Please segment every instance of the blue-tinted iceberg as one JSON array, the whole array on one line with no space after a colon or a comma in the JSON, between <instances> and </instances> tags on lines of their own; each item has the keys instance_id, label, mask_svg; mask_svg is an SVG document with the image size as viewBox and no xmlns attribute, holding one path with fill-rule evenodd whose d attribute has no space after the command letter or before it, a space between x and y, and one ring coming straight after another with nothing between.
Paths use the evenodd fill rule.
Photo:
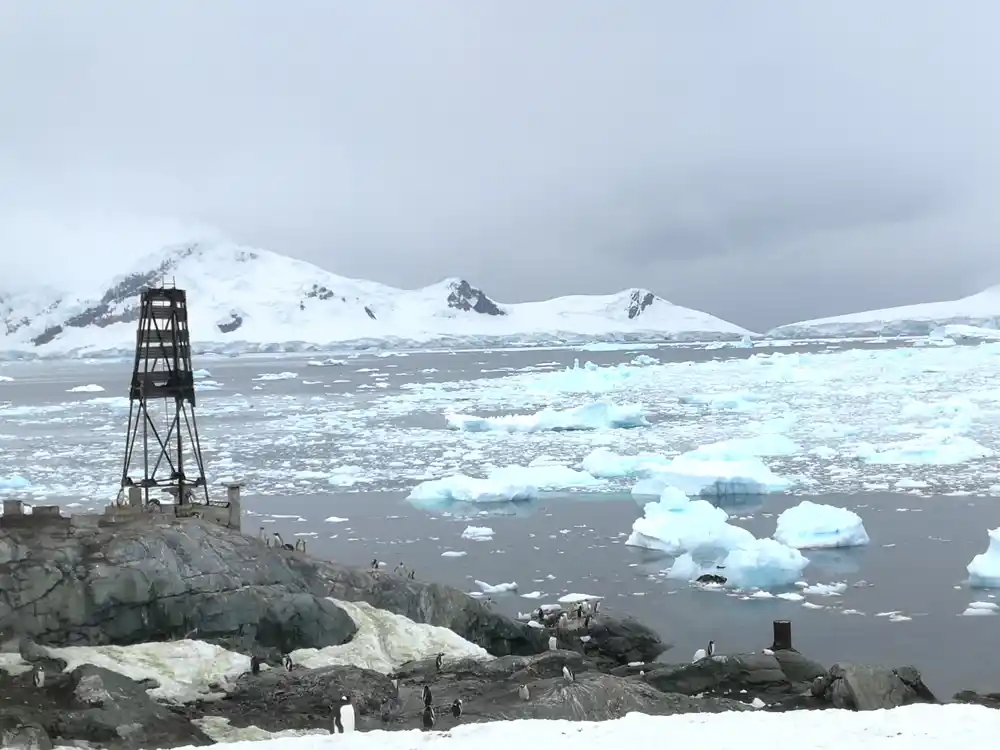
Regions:
<instances>
[{"instance_id":1,"label":"blue-tinted iceberg","mask_svg":"<svg viewBox=\"0 0 1000 750\"><path fill-rule=\"evenodd\" d=\"M810 501L804 501L797 505L786 510L779 515L774 539L790 547L798 549L818 549L862 546L869 544L869 537L860 516L852 511L839 507L814 503Z\"/></svg>"},{"instance_id":2,"label":"blue-tinted iceberg","mask_svg":"<svg viewBox=\"0 0 1000 750\"><path fill-rule=\"evenodd\" d=\"M989 546L986 552L976 555L968 565L969 581L970 585L977 588L1000 588L1000 527L989 531Z\"/></svg>"}]
</instances>

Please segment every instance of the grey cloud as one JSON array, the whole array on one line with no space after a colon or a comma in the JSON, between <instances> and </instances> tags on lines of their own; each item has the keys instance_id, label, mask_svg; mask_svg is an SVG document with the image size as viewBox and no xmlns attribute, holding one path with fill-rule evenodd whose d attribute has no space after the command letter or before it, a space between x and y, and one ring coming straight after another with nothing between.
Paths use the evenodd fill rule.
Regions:
<instances>
[{"instance_id":1,"label":"grey cloud","mask_svg":"<svg viewBox=\"0 0 1000 750\"><path fill-rule=\"evenodd\" d=\"M985 0L954 6L928 1L836 4L621 2L585 0L372 3L242 0L92 1L85 3L8 3L0 5L0 246L19 263L7 265L0 287L42 279L62 284L96 275L162 245L209 230L316 262L336 272L404 285L423 285L447 275L467 275L497 297L513 301L574 292L608 292L634 284L757 328L795 319L969 293L1000 278L993 207L1000 182L995 38L1000 6Z\"/></svg>"}]
</instances>

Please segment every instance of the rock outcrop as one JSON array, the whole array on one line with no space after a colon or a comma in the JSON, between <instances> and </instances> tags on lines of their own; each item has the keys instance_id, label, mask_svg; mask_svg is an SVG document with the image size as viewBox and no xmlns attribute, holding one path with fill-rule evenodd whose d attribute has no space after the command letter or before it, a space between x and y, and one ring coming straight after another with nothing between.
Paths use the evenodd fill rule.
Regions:
<instances>
[{"instance_id":1,"label":"rock outcrop","mask_svg":"<svg viewBox=\"0 0 1000 750\"><path fill-rule=\"evenodd\" d=\"M918 670L910 666L894 668L873 665L845 664L837 663L825 675L818 677L810 688L811 696L835 708L865 711L866 710L888 709L917 703L938 703L937 699L924 683Z\"/></svg>"},{"instance_id":2,"label":"rock outcrop","mask_svg":"<svg viewBox=\"0 0 1000 750\"><path fill-rule=\"evenodd\" d=\"M31 672L13 675L0 672L0 731L4 738L4 747L29 747L47 750L55 744L70 745L83 741L114 750L130 750L211 744L212 740L186 718L157 703L148 696L144 686L112 671L84 664L69 673L49 675L43 688L33 687Z\"/></svg>"},{"instance_id":3,"label":"rock outcrop","mask_svg":"<svg viewBox=\"0 0 1000 750\"><path fill-rule=\"evenodd\" d=\"M768 703L806 692L815 679L828 673L825 667L804 657L796 651L778 651L745 654L719 655L688 664L643 666L645 682L664 692L691 695L704 695L735 698L742 701L751 701L756 698ZM634 673L638 668L628 666L625 671ZM615 670L616 675L622 670Z\"/></svg>"},{"instance_id":4,"label":"rock outcrop","mask_svg":"<svg viewBox=\"0 0 1000 750\"><path fill-rule=\"evenodd\" d=\"M409 729L419 727L424 703L420 694L425 685L431 689L439 728L446 729L459 723L528 718L580 720L600 720L616 718L633 711L657 715L749 709L746 705L734 700L667 695L637 678L616 676L598 671L594 662L573 651L553 651L530 657L509 656L486 662L471 660L448 665L438 671L432 661L407 664L394 675L398 689L386 675L350 667L335 667L287 672L275 670L257 676L245 675L226 698L184 706L185 715L196 721L209 717L225 719L234 727L256 726L266 731L328 729L332 727L331 696L349 694L354 705L359 729ZM459 722L448 711L455 698L463 701L463 714ZM569 682L561 675L564 664L574 672L575 679ZM527 701L518 696L521 684L527 686L529 694Z\"/></svg>"}]
</instances>

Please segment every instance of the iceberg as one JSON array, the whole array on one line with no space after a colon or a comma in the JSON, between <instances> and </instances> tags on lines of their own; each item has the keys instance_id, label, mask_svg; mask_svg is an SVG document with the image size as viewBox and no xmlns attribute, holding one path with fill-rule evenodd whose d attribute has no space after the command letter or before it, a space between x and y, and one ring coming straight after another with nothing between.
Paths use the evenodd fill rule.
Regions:
<instances>
[{"instance_id":1,"label":"iceberg","mask_svg":"<svg viewBox=\"0 0 1000 750\"><path fill-rule=\"evenodd\" d=\"M643 516L636 520L626 544L660 551L677 557L666 575L672 578L692 580L705 573L719 573L727 578L727 584L740 588L769 588L789 585L799 579L809 561L799 551L772 539L757 539L749 530L729 524L729 514L705 500L692 500L683 491L669 486L662 493L659 500L645 504Z\"/></svg>"},{"instance_id":2,"label":"iceberg","mask_svg":"<svg viewBox=\"0 0 1000 750\"><path fill-rule=\"evenodd\" d=\"M657 468L645 480L638 483L632 490L633 495L650 494L658 488L661 493L666 486L676 487L689 496L716 497L729 497L735 495L755 495L782 491L791 486L792 482L775 474L758 458L753 457L730 459L709 458L697 449L676 457L661 468Z\"/></svg>"},{"instance_id":3,"label":"iceberg","mask_svg":"<svg viewBox=\"0 0 1000 750\"><path fill-rule=\"evenodd\" d=\"M632 456L624 456L616 454L604 448L597 448L585 457L578 467L595 477L602 478L620 478L634 476L642 476L663 468L668 465L671 459L657 454L649 453L642 453ZM662 492L663 486L656 491L648 494L658 495Z\"/></svg>"},{"instance_id":4,"label":"iceberg","mask_svg":"<svg viewBox=\"0 0 1000 750\"><path fill-rule=\"evenodd\" d=\"M479 503L500 503L535 499L541 490L587 489L603 486L605 482L587 473L561 465L541 464L533 466L511 466L493 469L484 479L460 474L423 482L413 488L406 499L416 504L433 507L452 502Z\"/></svg>"},{"instance_id":5,"label":"iceberg","mask_svg":"<svg viewBox=\"0 0 1000 750\"><path fill-rule=\"evenodd\" d=\"M860 515L844 508L804 501L784 511L779 515L774 539L789 547L797 549L817 549L861 546L869 544L869 538Z\"/></svg>"},{"instance_id":6,"label":"iceberg","mask_svg":"<svg viewBox=\"0 0 1000 750\"><path fill-rule=\"evenodd\" d=\"M445 416L449 428L469 432L492 432L527 433L549 431L580 431L621 428L626 429L649 425L641 405L618 405L598 401L567 410L545 409L533 414L480 417L452 413Z\"/></svg>"},{"instance_id":7,"label":"iceberg","mask_svg":"<svg viewBox=\"0 0 1000 750\"><path fill-rule=\"evenodd\" d=\"M969 574L969 582L972 587L979 588L1000 588L1000 527L988 531L989 539L989 545L986 552L976 555L968 565L967 570Z\"/></svg>"},{"instance_id":8,"label":"iceberg","mask_svg":"<svg viewBox=\"0 0 1000 750\"><path fill-rule=\"evenodd\" d=\"M696 549L677 558L666 574L670 578L692 581L707 573L717 573L725 576L727 586L743 589L768 589L788 586L799 580L809 561L799 550L787 546L773 539L754 539L721 555L713 550Z\"/></svg>"}]
</instances>

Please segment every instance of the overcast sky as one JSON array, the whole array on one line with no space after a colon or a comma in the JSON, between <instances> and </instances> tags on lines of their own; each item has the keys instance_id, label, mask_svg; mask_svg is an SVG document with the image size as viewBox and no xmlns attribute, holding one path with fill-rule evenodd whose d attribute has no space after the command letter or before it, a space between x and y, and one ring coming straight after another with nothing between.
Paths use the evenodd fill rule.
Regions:
<instances>
[{"instance_id":1,"label":"overcast sky","mask_svg":"<svg viewBox=\"0 0 1000 750\"><path fill-rule=\"evenodd\" d=\"M759 329L794 320L972 293L1000 281L1000 44L1000 4L994 0L840 0L823 3L757 0L422 0L411 2L328 0L86 0L0 0L0 289L40 280L59 286L113 273L164 243L219 235L312 261L336 273L415 287L460 274L503 302L644 286L671 300Z\"/></svg>"}]
</instances>

